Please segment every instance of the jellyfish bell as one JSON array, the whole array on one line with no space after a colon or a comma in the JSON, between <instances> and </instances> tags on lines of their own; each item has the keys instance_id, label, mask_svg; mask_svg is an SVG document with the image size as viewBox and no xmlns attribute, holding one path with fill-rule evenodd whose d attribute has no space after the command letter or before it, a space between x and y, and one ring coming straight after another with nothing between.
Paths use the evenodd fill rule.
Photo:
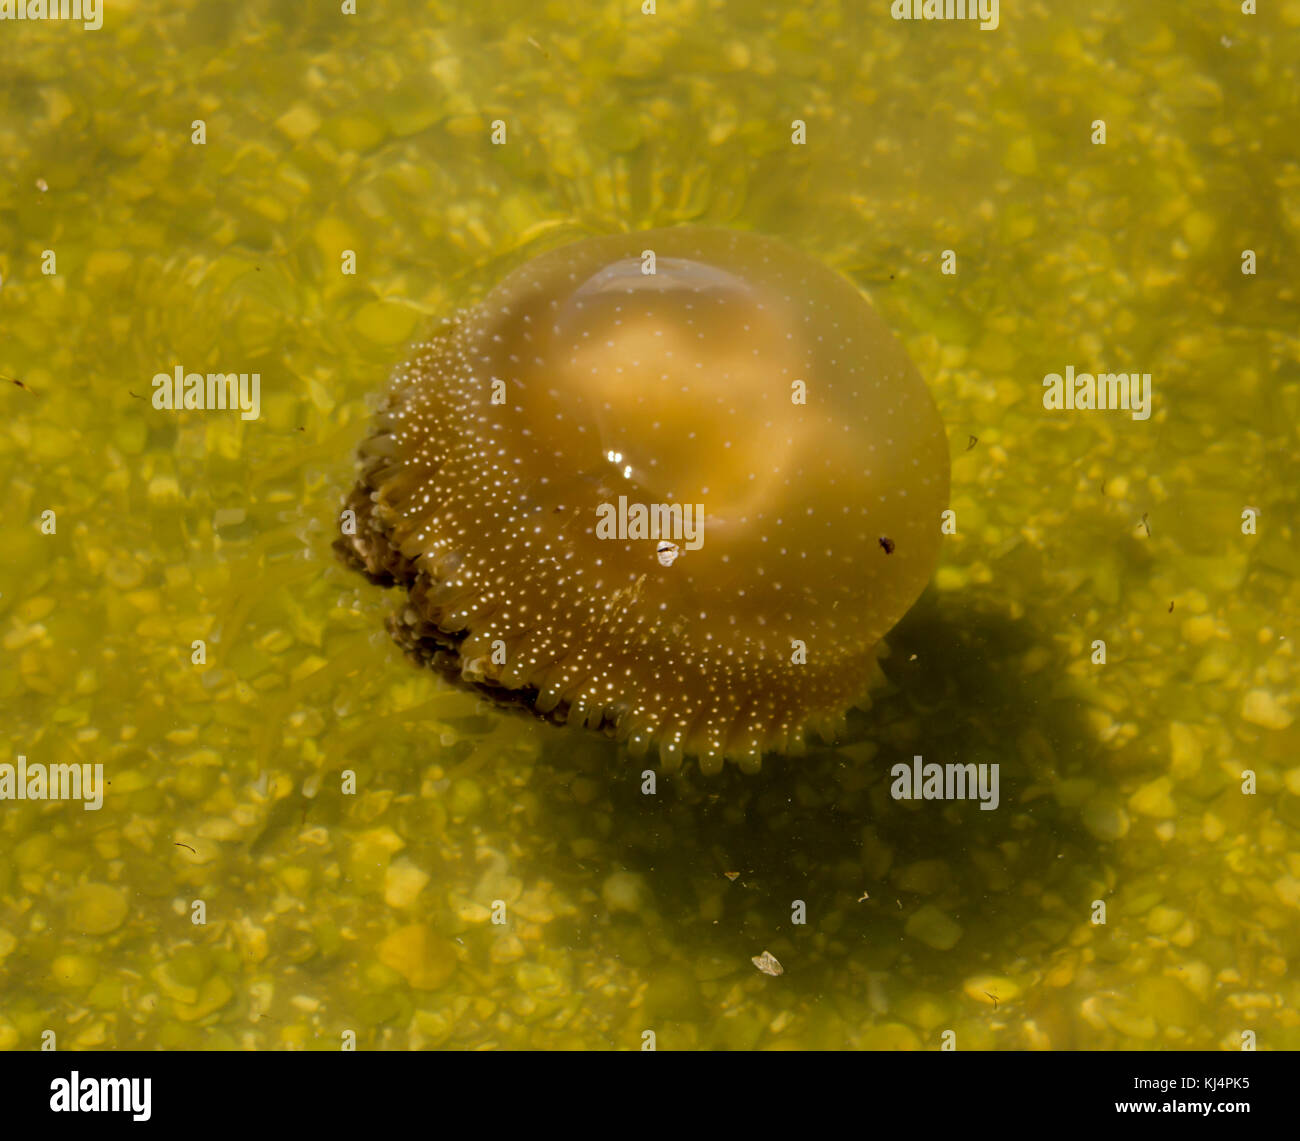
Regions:
<instances>
[{"instance_id":1,"label":"jellyfish bell","mask_svg":"<svg viewBox=\"0 0 1300 1141\"><path fill-rule=\"evenodd\" d=\"M596 272L567 299L551 331L559 350L553 373L563 392L587 402L604 453L653 501L703 496L714 526L745 517L766 498L813 427L812 417L790 415L800 364L788 306L736 273L695 259L656 258L654 274L644 272L641 258L624 258Z\"/></svg>"},{"instance_id":2,"label":"jellyfish bell","mask_svg":"<svg viewBox=\"0 0 1300 1141\"><path fill-rule=\"evenodd\" d=\"M361 447L361 475L348 501L357 522L336 544L347 561L377 581L404 587L408 599L390 626L407 653L459 683L543 717L616 735L635 756L655 747L665 768L693 755L707 773L730 759L752 771L764 752L798 753L808 729L831 736L849 707L866 701L882 638L921 593L936 566L949 477L948 443L934 401L901 346L862 296L842 277L781 243L753 234L687 227L584 240L541 255L510 273L476 306L458 315L399 369L371 437Z\"/></svg>"}]
</instances>

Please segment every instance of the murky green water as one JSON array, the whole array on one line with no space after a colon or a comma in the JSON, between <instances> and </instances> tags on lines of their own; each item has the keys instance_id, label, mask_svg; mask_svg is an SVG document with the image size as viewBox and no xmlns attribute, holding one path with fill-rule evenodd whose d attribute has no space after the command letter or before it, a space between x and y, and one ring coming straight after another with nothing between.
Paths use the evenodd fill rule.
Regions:
<instances>
[{"instance_id":1,"label":"murky green water","mask_svg":"<svg viewBox=\"0 0 1300 1141\"><path fill-rule=\"evenodd\" d=\"M0 683L6 764L103 764L104 803L0 800L0 1046L249 1048L419 1047L640 1048L649 1029L661 1048L937 1048L950 1030L959 1048L1240 1048L1246 1030L1266 1049L1300 1047L1300 736L1297 694L1300 169L1294 151L1300 4L1086 4L1002 1L999 27L891 21L886 2L811 3L596 3L363 4L359 16L294 3L117 3L96 32L65 23L0 22L0 505ZM610 743L495 713L407 665L381 629L394 600L339 567L329 547L373 394L427 320L468 302L530 251L585 234L691 221L777 234L850 276L903 338L933 390L950 432L956 519L935 584L891 638L890 688L837 748L708 781L689 771L642 796L640 769ZM1001 806L891 800L889 767L913 757L1001 765ZM150 378L176 368L260 374L260 414L155 410ZM1151 373L1152 415L1044 409L1043 376L1065 370ZM767 950L785 969L772 977L751 961Z\"/></svg>"}]
</instances>

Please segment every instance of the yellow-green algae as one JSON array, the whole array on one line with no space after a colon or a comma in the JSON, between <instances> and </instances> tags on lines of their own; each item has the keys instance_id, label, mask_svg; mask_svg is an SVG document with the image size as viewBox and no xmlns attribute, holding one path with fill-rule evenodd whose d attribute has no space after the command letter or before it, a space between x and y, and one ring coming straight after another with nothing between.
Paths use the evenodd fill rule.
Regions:
<instances>
[{"instance_id":1,"label":"yellow-green algae","mask_svg":"<svg viewBox=\"0 0 1300 1141\"><path fill-rule=\"evenodd\" d=\"M123 0L96 33L34 23L0 37L0 371L25 383L0 385L5 560L0 570L0 688L9 758L104 764L112 786L102 812L31 802L0 807L0 1047L155 1047L337 1048L349 1029L362 1047L613 1047L672 1047L933 1049L948 1029L962 1048L1238 1048L1247 1028L1265 1049L1300 1047L1297 667L1296 425L1300 418L1294 275L1282 265L1300 234L1300 170L1291 144L1300 2L1281 0L1254 16L1171 3L1005 10L997 33L937 24L900 29L869 4L666 4L650 19L626 3L364 6L356 18L268 3L173 5L166 20ZM747 228L789 239L864 288L932 385L951 433L956 518L934 590L891 639L894 690L840 744L752 779L675 777L650 798L611 748L494 715L409 669L376 630L388 602L335 567L328 545L372 392L406 339L539 247L586 234L690 222ZM1038 380L1069 362L1155 373L1153 419L1043 415ZM262 372L262 419L152 412L149 377L176 364ZM892 802L887 767L921 750L928 759L1001 762L1001 809ZM751 965L765 949L784 965L777 979ZM1259 510L1258 536L1240 534L1243 508ZM1256 277L1238 270L1244 248L1260 252ZM58 276L39 273L43 249L56 250ZM958 275L939 273L942 250L957 251ZM1095 118L1110 128L1104 149L1088 141Z\"/></svg>"}]
</instances>

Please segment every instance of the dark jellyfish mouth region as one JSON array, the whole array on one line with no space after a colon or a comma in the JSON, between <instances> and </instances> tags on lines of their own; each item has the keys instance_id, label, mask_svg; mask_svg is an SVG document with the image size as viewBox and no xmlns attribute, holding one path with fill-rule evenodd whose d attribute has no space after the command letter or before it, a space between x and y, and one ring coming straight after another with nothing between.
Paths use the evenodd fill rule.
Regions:
<instances>
[{"instance_id":1,"label":"dark jellyfish mouth region","mask_svg":"<svg viewBox=\"0 0 1300 1141\"><path fill-rule=\"evenodd\" d=\"M625 740L634 756L654 747L667 769L694 755L707 773L729 760L756 770L764 752L799 753L808 729L832 737L850 705L865 703L881 639L924 589L937 562L949 476L948 443L933 399L901 346L862 296L837 274L776 240L746 233L686 227L585 240L544 254L508 274L480 303L452 317L395 375L372 436L361 445L359 480L346 503L337 547L347 562L374 581L407 591L389 629L411 657L462 686L551 720L584 726Z\"/></svg>"},{"instance_id":2,"label":"dark jellyfish mouth region","mask_svg":"<svg viewBox=\"0 0 1300 1141\"><path fill-rule=\"evenodd\" d=\"M413 662L436 672L458 687L478 693L503 709L521 711L562 726L568 722L568 703L562 701L547 713L537 708L538 689L534 687L507 688L484 675L474 662L465 660L460 650L468 631L450 632L424 616L422 597L428 588L414 571L408 576L381 570L377 573L360 557L352 544L340 539L333 544L345 562L378 586L407 586L415 595L412 604L389 616L387 627L394 640ZM604 720L592 728L611 736L615 735L620 709L606 710Z\"/></svg>"}]
</instances>

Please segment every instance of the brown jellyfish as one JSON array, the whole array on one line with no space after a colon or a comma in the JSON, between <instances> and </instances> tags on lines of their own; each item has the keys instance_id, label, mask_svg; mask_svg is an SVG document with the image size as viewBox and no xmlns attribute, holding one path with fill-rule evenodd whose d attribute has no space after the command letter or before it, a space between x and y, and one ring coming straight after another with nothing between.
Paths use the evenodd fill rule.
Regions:
<instances>
[{"instance_id":1,"label":"brown jellyfish","mask_svg":"<svg viewBox=\"0 0 1300 1141\"><path fill-rule=\"evenodd\" d=\"M936 566L949 484L949 447L935 404L912 362L864 298L843 278L778 241L752 234L687 227L589 239L543 254L510 273L478 305L451 318L397 374L373 435L360 448L361 473L343 516L342 555L374 581L406 588L408 599L389 626L407 653L456 682L554 721L585 726L623 739L635 757L654 746L665 769L695 755L704 772L718 771L727 757L753 771L764 752L801 753L806 729L832 738L850 705L865 703L881 639L921 593Z\"/></svg>"}]
</instances>

